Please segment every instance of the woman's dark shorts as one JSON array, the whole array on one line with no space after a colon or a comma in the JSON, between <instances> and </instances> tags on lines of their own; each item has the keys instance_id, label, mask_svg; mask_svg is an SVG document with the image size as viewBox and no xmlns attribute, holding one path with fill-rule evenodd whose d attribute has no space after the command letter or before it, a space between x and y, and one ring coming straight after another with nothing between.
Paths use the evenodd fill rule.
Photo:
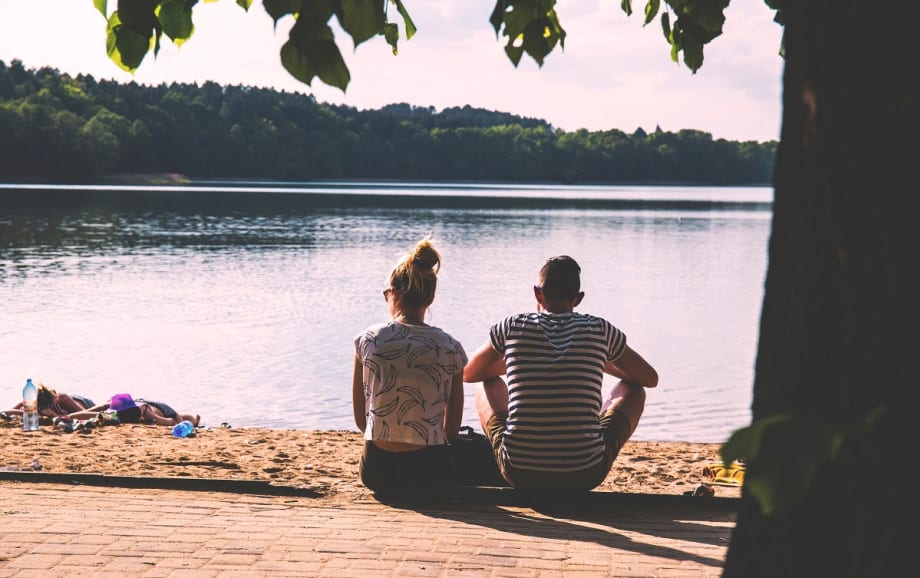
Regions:
<instances>
[{"instance_id":1,"label":"woman's dark shorts","mask_svg":"<svg viewBox=\"0 0 920 578\"><path fill-rule=\"evenodd\" d=\"M452 460L448 445L429 446L420 450L405 452L390 452L382 450L370 441L366 441L359 468L362 483L379 497L413 500L426 500L443 498L449 495L454 488Z\"/></svg>"}]
</instances>

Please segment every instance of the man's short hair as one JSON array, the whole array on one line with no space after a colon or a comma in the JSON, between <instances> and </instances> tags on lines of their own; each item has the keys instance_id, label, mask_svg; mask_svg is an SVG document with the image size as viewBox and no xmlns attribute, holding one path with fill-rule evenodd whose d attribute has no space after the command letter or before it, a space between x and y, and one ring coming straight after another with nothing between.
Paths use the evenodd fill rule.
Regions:
<instances>
[{"instance_id":1,"label":"man's short hair","mask_svg":"<svg viewBox=\"0 0 920 578\"><path fill-rule=\"evenodd\" d=\"M539 278L544 297L550 300L569 299L575 299L580 291L580 266L571 256L563 255L549 258L541 268L539 274Z\"/></svg>"}]
</instances>

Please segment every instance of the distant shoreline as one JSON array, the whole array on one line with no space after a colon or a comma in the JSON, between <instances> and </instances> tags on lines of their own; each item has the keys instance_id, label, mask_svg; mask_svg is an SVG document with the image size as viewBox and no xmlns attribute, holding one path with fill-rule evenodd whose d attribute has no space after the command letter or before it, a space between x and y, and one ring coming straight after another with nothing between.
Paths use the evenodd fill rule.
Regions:
<instances>
[{"instance_id":1,"label":"distant shoreline","mask_svg":"<svg viewBox=\"0 0 920 578\"><path fill-rule=\"evenodd\" d=\"M320 185L333 183L372 184L412 184L421 185L428 184L484 186L492 185L501 186L595 186L626 187L630 186L645 187L701 187L714 188L763 187L773 188L773 182L761 182L721 184L689 181L511 181L447 180L379 179L355 178L299 180L292 180L245 177L192 177L179 173L128 173L103 175L86 180L64 180L45 178L38 176L23 177L11 179L0 178L0 183L38 185L42 184L107 185L140 186L186 186L204 182L228 183L249 182L259 182L280 185L309 183Z\"/></svg>"},{"instance_id":2,"label":"distant shoreline","mask_svg":"<svg viewBox=\"0 0 920 578\"><path fill-rule=\"evenodd\" d=\"M102 175L95 179L96 184L121 185L188 185L193 181L186 176L179 173L153 173L149 174L124 174Z\"/></svg>"}]
</instances>

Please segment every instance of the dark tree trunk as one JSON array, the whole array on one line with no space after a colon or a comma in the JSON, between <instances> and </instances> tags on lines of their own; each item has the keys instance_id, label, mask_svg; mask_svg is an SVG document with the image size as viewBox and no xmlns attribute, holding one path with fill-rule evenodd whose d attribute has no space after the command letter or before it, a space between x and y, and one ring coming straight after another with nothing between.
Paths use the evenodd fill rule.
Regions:
<instances>
[{"instance_id":1,"label":"dark tree trunk","mask_svg":"<svg viewBox=\"0 0 920 578\"><path fill-rule=\"evenodd\" d=\"M821 465L807 495L791 509L769 517L763 514L746 486L723 573L723 577L890 576L912 573L913 506L917 489L907 482L915 454L915 392L920 384L920 226L917 143L918 67L913 39L918 10L911 1L877 4L852 1L794 0L784 2L786 55L781 139L776 163L774 211L752 407L754 421L775 413L793 413L815 423L840 427L849 434L837 461ZM768 451L791 468L796 467L785 456L798 440L792 435ZM881 424L860 436L859 424L877 407L886 410Z\"/></svg>"}]
</instances>

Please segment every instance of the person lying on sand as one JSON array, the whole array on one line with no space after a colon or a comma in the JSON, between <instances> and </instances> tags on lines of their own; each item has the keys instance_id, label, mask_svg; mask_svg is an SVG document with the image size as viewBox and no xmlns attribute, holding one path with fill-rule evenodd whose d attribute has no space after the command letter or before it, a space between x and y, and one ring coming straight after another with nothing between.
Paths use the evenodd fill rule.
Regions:
<instances>
[{"instance_id":1,"label":"person lying on sand","mask_svg":"<svg viewBox=\"0 0 920 578\"><path fill-rule=\"evenodd\" d=\"M58 392L53 388L40 382L37 386L37 404L39 416L48 418L63 417L72 413L86 410L95 404L90 399L80 395ZM22 403L21 401L11 408L2 412L9 416L22 415Z\"/></svg>"},{"instance_id":2,"label":"person lying on sand","mask_svg":"<svg viewBox=\"0 0 920 578\"><path fill-rule=\"evenodd\" d=\"M200 422L200 415L180 414L166 403L140 399L134 400L130 394L116 394L106 403L96 405L85 410L71 413L67 416L73 420L94 419L104 412L115 411L120 423L140 423L158 425L173 426L183 421L190 421L196 428Z\"/></svg>"}]
</instances>

